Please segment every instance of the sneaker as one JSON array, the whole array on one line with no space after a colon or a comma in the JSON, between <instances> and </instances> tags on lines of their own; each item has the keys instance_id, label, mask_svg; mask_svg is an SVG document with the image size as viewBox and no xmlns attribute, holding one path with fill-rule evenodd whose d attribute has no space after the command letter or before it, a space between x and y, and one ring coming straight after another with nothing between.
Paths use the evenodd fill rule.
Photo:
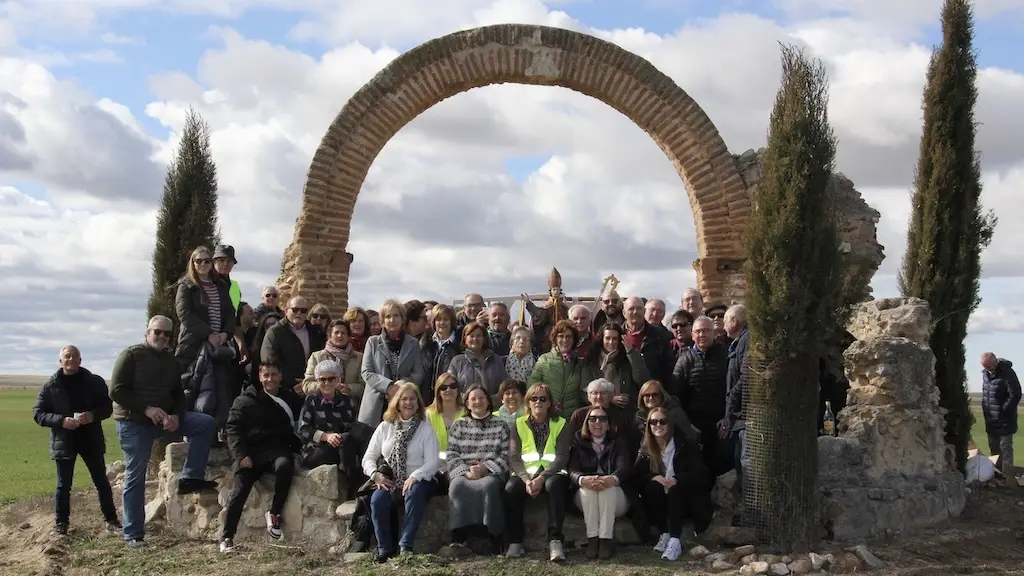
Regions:
<instances>
[{"instance_id":1,"label":"sneaker","mask_svg":"<svg viewBox=\"0 0 1024 576\"><path fill-rule=\"evenodd\" d=\"M472 555L472 551L467 547L465 543L452 543L447 546L442 548L438 553L439 556L446 558L457 558Z\"/></svg>"},{"instance_id":2,"label":"sneaker","mask_svg":"<svg viewBox=\"0 0 1024 576\"><path fill-rule=\"evenodd\" d=\"M663 560L674 561L678 560L682 553L682 546L681 541L677 538L671 538L668 543L662 557Z\"/></svg>"},{"instance_id":3,"label":"sneaker","mask_svg":"<svg viewBox=\"0 0 1024 576\"><path fill-rule=\"evenodd\" d=\"M126 541L126 547L133 549L139 549L144 547L145 543L144 539L140 537L141 538L136 538L130 539Z\"/></svg>"},{"instance_id":4,"label":"sneaker","mask_svg":"<svg viewBox=\"0 0 1024 576\"><path fill-rule=\"evenodd\" d=\"M566 560L562 542L559 540L551 540L549 543L549 558L551 562L562 562Z\"/></svg>"},{"instance_id":5,"label":"sneaker","mask_svg":"<svg viewBox=\"0 0 1024 576\"><path fill-rule=\"evenodd\" d=\"M105 522L105 530L106 534L111 535L116 535L122 533L123 527L119 520L115 519L107 520Z\"/></svg>"},{"instance_id":6,"label":"sneaker","mask_svg":"<svg viewBox=\"0 0 1024 576\"><path fill-rule=\"evenodd\" d=\"M273 514L268 511L265 516L267 531L271 538L278 540L282 538L283 534L281 527L281 514Z\"/></svg>"},{"instance_id":7,"label":"sneaker","mask_svg":"<svg viewBox=\"0 0 1024 576\"><path fill-rule=\"evenodd\" d=\"M385 563L396 555L394 551L382 551L378 549L377 553L374 558L374 562L380 564Z\"/></svg>"},{"instance_id":8,"label":"sneaker","mask_svg":"<svg viewBox=\"0 0 1024 576\"><path fill-rule=\"evenodd\" d=\"M524 547L522 543L513 543L509 545L509 546L505 556L509 558L520 558L525 556L525 551Z\"/></svg>"},{"instance_id":9,"label":"sneaker","mask_svg":"<svg viewBox=\"0 0 1024 576\"><path fill-rule=\"evenodd\" d=\"M59 522L55 524L54 531L57 535L63 536L67 535L69 531L69 527L68 523Z\"/></svg>"},{"instance_id":10,"label":"sneaker","mask_svg":"<svg viewBox=\"0 0 1024 576\"><path fill-rule=\"evenodd\" d=\"M404 547L404 546L400 548L400 556L410 556L414 555L414 552L412 548Z\"/></svg>"},{"instance_id":11,"label":"sneaker","mask_svg":"<svg viewBox=\"0 0 1024 576\"><path fill-rule=\"evenodd\" d=\"M668 533L662 533L659 538L658 543L654 546L653 551L661 553L665 552L667 546L671 537Z\"/></svg>"},{"instance_id":12,"label":"sneaker","mask_svg":"<svg viewBox=\"0 0 1024 576\"><path fill-rule=\"evenodd\" d=\"M225 554L233 552L235 548L232 538L224 538L220 543L219 548L220 552Z\"/></svg>"}]
</instances>

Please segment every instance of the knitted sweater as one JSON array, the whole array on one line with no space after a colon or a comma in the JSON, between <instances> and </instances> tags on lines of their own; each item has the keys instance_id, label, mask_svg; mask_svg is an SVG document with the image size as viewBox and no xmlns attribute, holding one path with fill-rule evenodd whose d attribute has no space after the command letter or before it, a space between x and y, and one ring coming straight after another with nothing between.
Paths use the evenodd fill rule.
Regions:
<instances>
[{"instance_id":1,"label":"knitted sweater","mask_svg":"<svg viewBox=\"0 0 1024 576\"><path fill-rule=\"evenodd\" d=\"M466 416L454 422L448 433L447 461L449 477L453 478L467 474L472 463L484 464L491 474L503 476L509 471L509 445L510 435L507 425L499 418L489 414L483 419L476 419L471 416Z\"/></svg>"}]
</instances>

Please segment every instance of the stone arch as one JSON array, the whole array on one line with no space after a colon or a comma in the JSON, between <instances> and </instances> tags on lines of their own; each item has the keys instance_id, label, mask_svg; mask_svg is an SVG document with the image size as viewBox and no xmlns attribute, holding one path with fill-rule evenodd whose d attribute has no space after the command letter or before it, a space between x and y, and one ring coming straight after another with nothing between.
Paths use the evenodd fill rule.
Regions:
<instances>
[{"instance_id":1,"label":"stone arch","mask_svg":"<svg viewBox=\"0 0 1024 576\"><path fill-rule=\"evenodd\" d=\"M706 113L682 88L648 61L612 43L579 32L537 25L501 24L457 32L428 41L396 58L350 98L332 123L315 154L307 176L293 240L284 255L279 285L284 294L299 294L340 311L348 306L348 275L353 256L346 251L355 202L370 166L388 140L412 119L444 99L478 87L504 83L565 87L600 100L623 114L649 134L674 165L682 180L693 212L699 257L693 264L704 299L741 302L745 293L742 266L745 259L742 237L752 201L735 159Z\"/></svg>"}]
</instances>

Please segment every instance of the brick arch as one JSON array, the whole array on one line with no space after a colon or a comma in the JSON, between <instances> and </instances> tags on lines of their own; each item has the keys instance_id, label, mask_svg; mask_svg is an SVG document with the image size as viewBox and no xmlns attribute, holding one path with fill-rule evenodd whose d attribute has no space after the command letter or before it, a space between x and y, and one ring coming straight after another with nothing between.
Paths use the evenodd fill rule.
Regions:
<instances>
[{"instance_id":1,"label":"brick arch","mask_svg":"<svg viewBox=\"0 0 1024 576\"><path fill-rule=\"evenodd\" d=\"M565 87L600 100L623 114L650 135L674 165L685 186L694 217L699 258L693 264L705 299L742 301L744 295L742 238L751 199L736 162L709 117L685 91L648 61L612 43L579 32L537 25L501 24L457 32L428 41L396 58L349 99L329 128L315 154L307 176L293 240L285 252L279 284L284 294L300 294L337 310L347 308L349 270L353 256L346 251L354 205L369 168L389 139L411 120L440 101L474 88L503 83Z\"/></svg>"}]
</instances>

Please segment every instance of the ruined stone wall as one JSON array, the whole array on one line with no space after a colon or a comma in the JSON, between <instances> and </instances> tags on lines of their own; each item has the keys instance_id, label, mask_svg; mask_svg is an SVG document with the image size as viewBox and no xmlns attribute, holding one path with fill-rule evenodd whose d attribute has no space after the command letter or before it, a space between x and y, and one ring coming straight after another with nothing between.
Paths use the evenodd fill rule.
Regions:
<instances>
[{"instance_id":1,"label":"ruined stone wall","mask_svg":"<svg viewBox=\"0 0 1024 576\"><path fill-rule=\"evenodd\" d=\"M939 395L934 376L935 357L928 344L931 328L931 317L927 302L916 298L875 300L855 306L847 329L857 339L843 354L850 387L847 406L841 412L838 437L819 437L819 486L822 497L822 521L829 537L845 540L904 533L959 516L966 503L963 475L956 471L951 448L944 441L944 410L939 407Z\"/></svg>"}]
</instances>

